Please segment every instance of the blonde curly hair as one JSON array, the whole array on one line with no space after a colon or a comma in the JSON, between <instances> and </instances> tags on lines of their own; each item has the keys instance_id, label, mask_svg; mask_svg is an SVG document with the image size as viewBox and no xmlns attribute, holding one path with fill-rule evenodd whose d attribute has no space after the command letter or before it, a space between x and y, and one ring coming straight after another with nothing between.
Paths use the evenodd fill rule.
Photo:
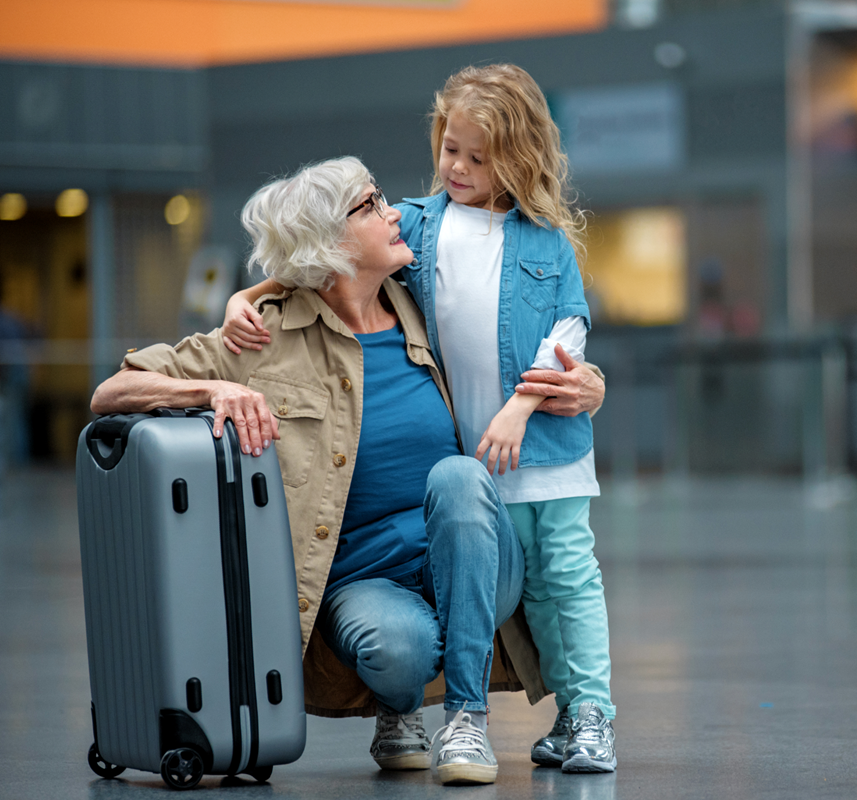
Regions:
<instances>
[{"instance_id":1,"label":"blonde curly hair","mask_svg":"<svg viewBox=\"0 0 857 800\"><path fill-rule=\"evenodd\" d=\"M436 93L432 113L431 141L434 165L431 194L440 193L444 187L438 170L448 118L453 113L459 113L484 132L484 154L490 162L498 189L491 205L505 192L511 200L517 200L522 213L533 223L546 228L545 221L565 234L581 261L584 254L583 235L586 225L585 215L576 205L577 197L570 187L568 159L561 147L559 130L552 118L544 94L530 75L520 67L504 63L478 67L470 66L451 76L441 91Z\"/></svg>"}]
</instances>

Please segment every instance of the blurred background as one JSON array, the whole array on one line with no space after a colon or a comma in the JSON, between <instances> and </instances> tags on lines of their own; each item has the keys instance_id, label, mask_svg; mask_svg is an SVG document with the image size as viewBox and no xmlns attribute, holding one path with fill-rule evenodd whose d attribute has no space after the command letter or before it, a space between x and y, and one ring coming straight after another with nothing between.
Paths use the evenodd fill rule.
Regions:
<instances>
[{"instance_id":1,"label":"blurred background","mask_svg":"<svg viewBox=\"0 0 857 800\"><path fill-rule=\"evenodd\" d=\"M310 161L348 153L362 157L392 200L426 193L432 175L427 114L434 93L451 73L470 63L511 61L527 69L544 89L563 134L581 204L591 212L585 278L594 324L587 355L608 374L608 399L595 421L598 470L622 479L646 472L673 474L746 472L790 474L821 481L857 470L857 2L775 2L768 0L546 0L525 4L504 0L404 0L307 3L271 0L4 0L0 43L0 469L36 461L70 465L93 386L115 371L125 350L216 326L230 292L248 281L239 212L248 196L266 180Z\"/></svg>"}]
</instances>

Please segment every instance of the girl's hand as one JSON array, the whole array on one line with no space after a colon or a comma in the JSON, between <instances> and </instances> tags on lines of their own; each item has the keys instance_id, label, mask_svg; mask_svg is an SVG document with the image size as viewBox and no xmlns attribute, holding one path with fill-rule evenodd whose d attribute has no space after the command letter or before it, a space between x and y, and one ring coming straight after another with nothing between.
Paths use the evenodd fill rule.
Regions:
<instances>
[{"instance_id":1,"label":"girl's hand","mask_svg":"<svg viewBox=\"0 0 857 800\"><path fill-rule=\"evenodd\" d=\"M499 475L504 474L511 458L511 470L517 470L521 444L525 434L528 419L543 398L538 396L519 394L513 394L502 409L493 419L481 438L475 457L481 461L485 454L490 453L486 467L491 475L499 459Z\"/></svg>"},{"instance_id":2,"label":"girl's hand","mask_svg":"<svg viewBox=\"0 0 857 800\"><path fill-rule=\"evenodd\" d=\"M262 317L250 303L238 293L232 296L227 304L224 323L222 329L224 345L232 352L238 355L242 352L241 348L245 347L256 350L261 350L263 345L271 342L269 331L264 328Z\"/></svg>"},{"instance_id":3,"label":"girl's hand","mask_svg":"<svg viewBox=\"0 0 857 800\"><path fill-rule=\"evenodd\" d=\"M499 475L504 474L508 464L512 470L517 469L521 443L524 437L527 422L529 415L507 404L493 419L483 434L476 452L475 457L481 461L487 452L489 454L486 466L490 474L493 474L495 465L499 462Z\"/></svg>"}]
</instances>

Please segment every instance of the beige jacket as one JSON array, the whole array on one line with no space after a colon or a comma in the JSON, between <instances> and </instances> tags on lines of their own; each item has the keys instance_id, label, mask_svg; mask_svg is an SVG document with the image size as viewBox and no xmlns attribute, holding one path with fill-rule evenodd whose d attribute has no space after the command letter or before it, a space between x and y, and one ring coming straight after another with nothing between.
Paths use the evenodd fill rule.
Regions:
<instances>
[{"instance_id":1,"label":"beige jacket","mask_svg":"<svg viewBox=\"0 0 857 800\"><path fill-rule=\"evenodd\" d=\"M222 343L220 330L188 337L175 347L156 345L128 355L122 364L185 379L219 379L240 383L265 395L270 410L279 421L280 440L276 444L286 495L295 560L304 658L305 699L307 711L325 716L374 715L374 696L353 671L342 665L313 629L336 548L355 462L362 417L362 348L354 335L314 291L301 289L259 300L265 327L272 332L272 343L260 351L246 350L240 357L229 352ZM526 690L531 704L548 694L539 674L538 657L520 608L498 633L489 690ZM383 284L403 327L410 361L428 367L451 413L451 401L429 348L423 317L404 288L390 278ZM426 687L425 705L443 701L444 687L442 675Z\"/></svg>"}]
</instances>

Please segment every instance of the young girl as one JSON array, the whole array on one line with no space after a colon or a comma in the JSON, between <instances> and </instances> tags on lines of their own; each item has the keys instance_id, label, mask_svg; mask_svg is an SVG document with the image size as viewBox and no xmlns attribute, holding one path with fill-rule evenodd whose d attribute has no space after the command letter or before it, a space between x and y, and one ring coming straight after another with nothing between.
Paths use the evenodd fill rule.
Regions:
<instances>
[{"instance_id":1,"label":"young girl","mask_svg":"<svg viewBox=\"0 0 857 800\"><path fill-rule=\"evenodd\" d=\"M611 696L608 625L600 570L593 554L593 535L588 523L590 497L600 494L594 471L591 421L585 413L572 418L534 412L542 398L514 392L519 375L530 368L564 369L553 349L560 346L575 360L582 360L590 319L575 255L584 225L581 214L568 211L567 161L543 94L529 74L514 65L500 64L480 68L470 67L451 77L435 99L431 137L435 172L431 196L402 202L401 234L416 257L403 272L407 285L425 314L432 352L446 374L464 452L486 462L500 493L517 528L525 554L526 576L523 597L526 618L539 652L544 683L555 693L558 713L552 730L532 746L532 761L547 766L561 766L564 772L612 772L616 767ZM279 287L264 283L230 302L225 335L256 343L267 338L252 326L258 316L246 302Z\"/></svg>"}]
</instances>

